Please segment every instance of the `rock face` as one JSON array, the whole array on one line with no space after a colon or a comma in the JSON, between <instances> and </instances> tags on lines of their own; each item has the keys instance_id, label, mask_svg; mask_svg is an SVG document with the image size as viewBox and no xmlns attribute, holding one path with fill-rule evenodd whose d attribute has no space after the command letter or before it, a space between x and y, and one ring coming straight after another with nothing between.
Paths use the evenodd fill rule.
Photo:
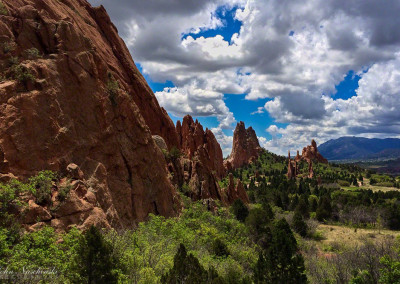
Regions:
<instances>
[{"instance_id":1,"label":"rock face","mask_svg":"<svg viewBox=\"0 0 400 284\"><path fill-rule=\"evenodd\" d=\"M164 156L152 139L152 135L163 137L168 147L179 146L178 138L174 125L164 110L159 106L155 97L135 65L126 47L103 7L93 8L84 0L2 0L8 13L0 16L0 54L1 72L7 79L0 84L0 166L2 175L12 174L22 179L35 174L39 170L67 171L66 166L71 163L78 164L83 174L83 181L96 205L78 201L72 193L70 207L78 210L89 209L80 215L78 222L75 211L64 217L58 217L50 222L57 227L76 221L80 224L93 222L118 228L127 228L146 218L151 213L169 216L176 214L175 208L179 208L176 193L168 178ZM81 179L80 173L71 168L76 178ZM39 210L44 217L48 214L32 205L33 210Z\"/></svg>"},{"instance_id":2,"label":"rock face","mask_svg":"<svg viewBox=\"0 0 400 284\"><path fill-rule=\"evenodd\" d=\"M214 135L211 130L207 129L204 131L203 127L196 119L195 123L190 115L186 115L183 119L182 124L178 120L177 125L177 130L179 142L182 150L190 160L196 155L202 163L211 171L215 171L216 177L221 178L225 175L225 170L223 164L223 155L222 150Z\"/></svg>"},{"instance_id":3,"label":"rock face","mask_svg":"<svg viewBox=\"0 0 400 284\"><path fill-rule=\"evenodd\" d=\"M236 127L234 132L233 141L232 151L230 157L225 161L225 165L227 169L235 169L249 163L257 158L261 150L258 139L255 132L251 126L246 130L244 122L241 121Z\"/></svg>"},{"instance_id":4,"label":"rock face","mask_svg":"<svg viewBox=\"0 0 400 284\"><path fill-rule=\"evenodd\" d=\"M206 199L215 199L224 201L225 199L218 184L218 179L221 179L225 174L225 170L223 164L223 157L221 148L212 132L208 129L204 130L202 126L198 121L194 121L189 114L183 118L182 124L179 120L176 127L178 135L178 142L181 147L180 149L183 155L175 158L173 154L169 159L169 163L168 168L172 176L172 181L180 188L187 187L191 190L188 194L193 200Z\"/></svg>"}]
</instances>

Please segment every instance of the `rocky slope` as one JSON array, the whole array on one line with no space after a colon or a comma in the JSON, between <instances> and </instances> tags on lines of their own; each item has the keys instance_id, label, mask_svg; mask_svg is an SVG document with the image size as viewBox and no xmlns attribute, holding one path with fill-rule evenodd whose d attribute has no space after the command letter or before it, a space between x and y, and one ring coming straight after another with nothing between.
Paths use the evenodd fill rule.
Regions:
<instances>
[{"instance_id":1,"label":"rocky slope","mask_svg":"<svg viewBox=\"0 0 400 284\"><path fill-rule=\"evenodd\" d=\"M120 228L129 227L153 213L168 216L174 215L179 205L175 191L168 178L164 156L153 140L152 135L158 135L164 139L168 147L179 146L178 137L172 122L166 113L158 104L154 95L137 69L124 43L103 7L93 8L85 0L2 0L6 9L0 16L0 58L2 79L0 85L0 121L1 173L3 178L12 175L23 179L45 169L63 173L71 162L78 165L84 174L80 179L87 191L93 193L90 211L96 216L89 217L88 210L57 212L47 222L69 218L79 225L95 223ZM83 200L85 195L74 194ZM73 193L69 198L75 198Z\"/></svg>"},{"instance_id":2,"label":"rocky slope","mask_svg":"<svg viewBox=\"0 0 400 284\"><path fill-rule=\"evenodd\" d=\"M244 122L240 121L237 125L234 132L233 141L232 151L230 157L225 161L225 165L228 170L232 169L236 169L244 165L257 158L261 150L258 139L255 132L252 127L246 129Z\"/></svg>"}]
</instances>

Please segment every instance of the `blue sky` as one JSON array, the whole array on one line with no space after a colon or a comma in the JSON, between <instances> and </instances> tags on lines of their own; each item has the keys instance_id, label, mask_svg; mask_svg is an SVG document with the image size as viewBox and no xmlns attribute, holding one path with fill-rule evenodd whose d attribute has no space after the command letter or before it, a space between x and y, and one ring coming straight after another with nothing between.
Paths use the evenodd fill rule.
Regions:
<instances>
[{"instance_id":1,"label":"blue sky","mask_svg":"<svg viewBox=\"0 0 400 284\"><path fill-rule=\"evenodd\" d=\"M262 107L266 102L272 100L267 98L252 100L245 100L246 93L242 94L224 94L224 101L229 109L234 115L237 121L244 121L248 126L252 126L258 135L270 139L272 138L271 134L266 130L270 125L275 125L281 128L287 127L288 123L278 123L270 116L268 112L259 113L255 113L259 107ZM223 25L216 28L203 30L197 33L190 32L182 34L182 40L190 36L196 39L202 37L209 38L220 34L225 40L230 42L231 38L235 33L239 33L242 23L234 18L238 6L231 7L233 8L219 7L212 15L220 19ZM335 91L331 95L336 99L347 99L356 95L356 90L358 87L358 81L362 78L351 70L346 73L344 78L340 83L335 86ZM137 63L138 68L144 75L149 85L155 93L163 90L168 87L176 87L173 82L169 81L161 82L154 82L149 74L144 73L141 64ZM194 118L199 120L203 126L211 129L218 127L218 119L214 116L207 117L199 116ZM175 123L183 118L174 115L169 111L170 116ZM232 129L224 129L223 132L227 135L232 135ZM289 36L293 36L295 31L290 31Z\"/></svg>"},{"instance_id":2,"label":"blue sky","mask_svg":"<svg viewBox=\"0 0 400 284\"><path fill-rule=\"evenodd\" d=\"M299 1L261 0L179 0L168 2L156 0L119 0L119 6L108 0L88 0L95 5L103 4L118 28L140 70L155 93L160 105L166 109L174 121L188 113L199 120L204 126L212 129L226 154L230 152L233 130L237 122L242 121L255 129L262 145L270 151L282 154L302 148L314 139L320 144L328 140L345 136L378 137L400 137L400 66L400 2L396 0L387 0L383 6L379 1L366 1L316 0L305 5Z\"/></svg>"}]
</instances>

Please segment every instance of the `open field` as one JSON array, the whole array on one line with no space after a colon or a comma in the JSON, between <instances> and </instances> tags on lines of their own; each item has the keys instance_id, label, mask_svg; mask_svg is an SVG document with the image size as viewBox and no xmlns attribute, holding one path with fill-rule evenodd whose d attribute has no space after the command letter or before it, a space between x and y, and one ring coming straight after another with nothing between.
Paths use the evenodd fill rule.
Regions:
<instances>
[{"instance_id":1,"label":"open field","mask_svg":"<svg viewBox=\"0 0 400 284\"><path fill-rule=\"evenodd\" d=\"M365 178L364 179L363 184L362 186L360 182L359 185L359 187L352 186L348 187L342 187L344 186L340 187L347 190L353 190L366 189L370 189L375 192L380 191L384 192L391 191L399 191L400 189L399 189L395 187L389 187L373 185L370 185L370 180Z\"/></svg>"},{"instance_id":2,"label":"open field","mask_svg":"<svg viewBox=\"0 0 400 284\"><path fill-rule=\"evenodd\" d=\"M353 228L344 226L320 224L316 230L321 232L324 239L320 241L321 247L325 249L334 246L338 244L346 246L354 246L361 245L364 241L369 239L374 242L382 241L386 238L395 238L400 236L400 231L395 231L383 229L382 230L376 229L367 229Z\"/></svg>"}]
</instances>

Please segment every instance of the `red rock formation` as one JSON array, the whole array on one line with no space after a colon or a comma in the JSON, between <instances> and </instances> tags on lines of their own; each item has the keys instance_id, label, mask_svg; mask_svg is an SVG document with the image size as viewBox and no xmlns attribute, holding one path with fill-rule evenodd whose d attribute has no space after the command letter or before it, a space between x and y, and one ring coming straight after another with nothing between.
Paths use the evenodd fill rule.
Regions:
<instances>
[{"instance_id":1,"label":"red rock formation","mask_svg":"<svg viewBox=\"0 0 400 284\"><path fill-rule=\"evenodd\" d=\"M247 193L244 188L242 183L239 178L235 187L235 185L234 178L231 172L229 175L229 183L227 188L226 191L227 200L228 204L233 204L234 200L240 199L245 203L250 203Z\"/></svg>"},{"instance_id":2,"label":"red rock formation","mask_svg":"<svg viewBox=\"0 0 400 284\"><path fill-rule=\"evenodd\" d=\"M186 194L194 200L209 199L222 200L225 204L225 199L218 184L218 179L221 179L225 174L225 169L223 165L223 160L222 151L220 146L212 132L208 129L204 130L202 126L197 120L194 122L191 116L188 115L183 118L182 125L179 120L176 127L178 135L178 144L181 145L181 150L183 154L181 157L170 157L166 159L169 161L168 168L171 174L171 181L180 188L187 187L191 190Z\"/></svg>"},{"instance_id":3,"label":"red rock formation","mask_svg":"<svg viewBox=\"0 0 400 284\"><path fill-rule=\"evenodd\" d=\"M298 174L298 169L296 160L294 161L291 160L290 151L288 153L288 168L287 177L290 179L296 178Z\"/></svg>"},{"instance_id":4,"label":"red rock formation","mask_svg":"<svg viewBox=\"0 0 400 284\"><path fill-rule=\"evenodd\" d=\"M288 157L289 158L288 169L287 177L290 179L295 178L299 174L298 170L297 165L298 162L303 161L307 162L309 164L308 175L309 179L314 177L314 173L312 165L313 162L328 163L328 160L323 157L318 151L316 141L312 140L310 145L307 146L303 148L302 155L300 156L298 151L293 163L291 159L290 158L290 151Z\"/></svg>"},{"instance_id":5,"label":"red rock formation","mask_svg":"<svg viewBox=\"0 0 400 284\"><path fill-rule=\"evenodd\" d=\"M2 167L1 174L8 175L13 174L21 178L28 177L43 169L62 171L72 162L80 166L89 191L93 193L97 201L96 206L86 215L71 211L66 220L58 217L55 226L68 224L78 218L84 222L95 222L116 227L129 227L153 213L168 216L174 215L176 206L175 191L167 177L166 164L162 153L155 144L151 135L158 135L164 138L168 146L179 145L174 125L164 110L160 108L155 97L135 65L126 47L103 7L93 8L85 0L3 0L8 14L0 16L0 43L4 48L0 49L1 72L8 78L0 84L0 143L4 157L0 163L7 163L7 167ZM22 73L29 76L17 76Z\"/></svg>"},{"instance_id":6,"label":"red rock formation","mask_svg":"<svg viewBox=\"0 0 400 284\"><path fill-rule=\"evenodd\" d=\"M301 158L301 160L307 161L308 162L313 161L323 163L328 163L328 160L323 157L318 151L316 142L313 139L311 142L311 145L309 145L303 148Z\"/></svg>"},{"instance_id":7,"label":"red rock formation","mask_svg":"<svg viewBox=\"0 0 400 284\"><path fill-rule=\"evenodd\" d=\"M214 135L208 128L205 132L201 124L196 119L195 123L190 115L186 115L183 119L182 124L178 120L177 125L177 131L181 148L188 158L191 159L196 156L202 164L212 172L215 172L216 178L222 178L225 174L225 169L223 163L223 156L221 148Z\"/></svg>"},{"instance_id":8,"label":"red rock formation","mask_svg":"<svg viewBox=\"0 0 400 284\"><path fill-rule=\"evenodd\" d=\"M261 150L255 131L250 127L246 130L244 122L241 121L236 127L234 133L232 150L231 154L225 163L227 168L229 162L231 168L234 169L238 168L244 165L257 158Z\"/></svg>"}]
</instances>

